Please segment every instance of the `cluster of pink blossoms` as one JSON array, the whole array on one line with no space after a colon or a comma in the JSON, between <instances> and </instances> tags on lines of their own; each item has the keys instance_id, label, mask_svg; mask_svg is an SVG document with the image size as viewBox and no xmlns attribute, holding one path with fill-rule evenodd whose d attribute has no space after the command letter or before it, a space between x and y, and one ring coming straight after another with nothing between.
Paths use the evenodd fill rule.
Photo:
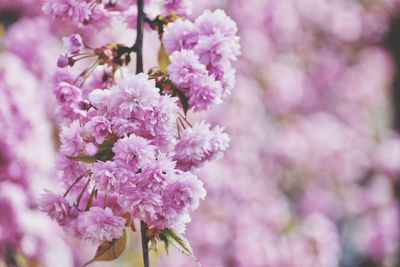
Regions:
<instances>
[{"instance_id":1,"label":"cluster of pink blossoms","mask_svg":"<svg viewBox=\"0 0 400 267\"><path fill-rule=\"evenodd\" d=\"M71 23L80 28L88 26L92 26L98 29L103 29L111 26L112 22L116 20L121 19L126 22L128 26L132 28L136 27L137 15L137 6L135 0L122 0L118 1L112 0L97 1L91 0L45 0L42 9L45 14L51 15L55 18ZM191 14L192 6L192 0L168 0L164 1L160 0L145 0L145 11L148 18L153 19L157 16L160 15L164 16L172 13L185 18Z\"/></svg>"},{"instance_id":2,"label":"cluster of pink blossoms","mask_svg":"<svg viewBox=\"0 0 400 267\"><path fill-rule=\"evenodd\" d=\"M229 95L234 83L235 71L230 63L236 59L239 54L239 47L236 24L221 10L218 10L213 13L207 11L202 15L198 17L194 23L186 20L178 20L173 23L169 24L164 33L163 40L165 48L171 55L171 63L167 69L171 79L184 93L188 100L190 105L197 111L206 110L211 104L219 104L225 96Z\"/></svg>"},{"instance_id":3,"label":"cluster of pink blossoms","mask_svg":"<svg viewBox=\"0 0 400 267\"><path fill-rule=\"evenodd\" d=\"M227 148L230 140L223 128L202 121L193 125L188 121L187 112L201 110L224 95L232 87L234 72L229 62L236 58L239 48L235 23L219 9L213 13L207 12L196 20L196 28L192 25L199 47L186 46L184 51L171 47L172 37L169 32L176 25L189 22L179 20L167 26L162 41L168 52L176 51L170 57L171 65L165 70L154 68L148 74L140 73L133 76L127 68L133 48L113 43L94 49L88 47L80 34L74 34L63 39L68 52L59 58L57 64L59 69L54 77L54 91L58 105L58 113L62 121L60 137L60 157L59 161L60 177L65 189L63 196L47 190L40 200L40 206L42 210L76 236L96 244L119 238L127 225L135 230L135 221L144 221L148 227L147 235L150 239L158 237L163 230L172 229L179 233L184 231L186 223L190 221L189 213L198 207L200 200L205 199L206 191L194 172L206 162L219 158ZM72 14L81 14L73 19L86 20L85 12L67 11L60 1L46 1L44 10L51 10L63 18L68 18ZM95 62L75 78L68 71L78 60L96 58ZM195 60L195 65L185 65L176 60L189 52L189 60ZM154 20L147 18L149 24L156 22L169 23L159 16ZM165 1L171 9L173 4L188 1ZM83 5L89 5L87 1L74 1ZM216 43L221 49L213 49ZM227 54L226 48L230 48L232 52Z\"/></svg>"}]
</instances>

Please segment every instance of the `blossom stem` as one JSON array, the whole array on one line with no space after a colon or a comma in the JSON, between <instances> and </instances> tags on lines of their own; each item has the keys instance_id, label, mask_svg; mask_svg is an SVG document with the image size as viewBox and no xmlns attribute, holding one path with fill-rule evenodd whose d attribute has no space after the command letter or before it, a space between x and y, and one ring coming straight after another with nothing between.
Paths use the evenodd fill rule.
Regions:
<instances>
[{"instance_id":1,"label":"blossom stem","mask_svg":"<svg viewBox=\"0 0 400 267\"><path fill-rule=\"evenodd\" d=\"M21 265L19 265L15 256L15 249L11 246L7 246L6 244L6 257L5 262L7 266L12 267L18 267Z\"/></svg>"},{"instance_id":2,"label":"blossom stem","mask_svg":"<svg viewBox=\"0 0 400 267\"><path fill-rule=\"evenodd\" d=\"M137 9L138 13L137 24L137 33L136 40L134 45L134 49L136 53L136 74L143 72L143 26L145 17L144 8L144 0L137 0ZM146 233L147 229L147 226L145 222L141 221L141 231L142 247L143 259L144 267L150 267L149 255L149 251L148 246L149 240Z\"/></svg>"},{"instance_id":3,"label":"blossom stem","mask_svg":"<svg viewBox=\"0 0 400 267\"><path fill-rule=\"evenodd\" d=\"M91 193L87 203L86 208L85 210L88 211L92 205L93 199L94 198L96 197L97 193L97 189L95 188L94 187Z\"/></svg>"},{"instance_id":4,"label":"blossom stem","mask_svg":"<svg viewBox=\"0 0 400 267\"><path fill-rule=\"evenodd\" d=\"M183 114L180 114L180 115L184 121L188 124L189 127L193 127L191 123L187 120L187 116Z\"/></svg>"},{"instance_id":5,"label":"blossom stem","mask_svg":"<svg viewBox=\"0 0 400 267\"><path fill-rule=\"evenodd\" d=\"M78 209L79 211L79 207L80 201L83 195L86 190L88 185L89 185L90 179L88 179L87 183L85 185L82 189L77 199L77 203L76 206Z\"/></svg>"},{"instance_id":6,"label":"blossom stem","mask_svg":"<svg viewBox=\"0 0 400 267\"><path fill-rule=\"evenodd\" d=\"M83 174L82 176L78 177L67 190L64 194L63 197L65 198L72 189L84 176Z\"/></svg>"}]
</instances>

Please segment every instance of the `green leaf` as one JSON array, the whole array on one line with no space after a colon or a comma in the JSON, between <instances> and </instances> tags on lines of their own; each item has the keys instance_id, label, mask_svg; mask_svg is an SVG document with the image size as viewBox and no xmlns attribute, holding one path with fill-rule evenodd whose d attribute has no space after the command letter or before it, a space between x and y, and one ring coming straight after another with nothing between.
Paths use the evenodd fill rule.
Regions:
<instances>
[{"instance_id":1,"label":"green leaf","mask_svg":"<svg viewBox=\"0 0 400 267\"><path fill-rule=\"evenodd\" d=\"M164 234L160 234L160 238L164 243L164 247L167 254L168 256L169 252L169 247L170 243L168 239L166 238Z\"/></svg>"},{"instance_id":2,"label":"green leaf","mask_svg":"<svg viewBox=\"0 0 400 267\"><path fill-rule=\"evenodd\" d=\"M170 64L171 63L169 58L169 54L166 51L163 45L161 45L158 51L157 57L158 61L159 69L162 71L166 71L166 69Z\"/></svg>"},{"instance_id":3,"label":"green leaf","mask_svg":"<svg viewBox=\"0 0 400 267\"><path fill-rule=\"evenodd\" d=\"M177 233L170 229L166 229L161 232L160 237L163 242L164 240L166 250L168 254L168 250L170 244L171 244L176 247L179 251L191 257L198 263L199 263L197 259L194 255L192 248L188 240L182 235Z\"/></svg>"},{"instance_id":4,"label":"green leaf","mask_svg":"<svg viewBox=\"0 0 400 267\"><path fill-rule=\"evenodd\" d=\"M96 160L105 161L109 160L113 158L114 154L112 151L112 148L117 139L115 138L109 138L111 139L107 139L99 146L99 150L95 156Z\"/></svg>"},{"instance_id":5,"label":"green leaf","mask_svg":"<svg viewBox=\"0 0 400 267\"><path fill-rule=\"evenodd\" d=\"M68 157L69 159L77 161L81 161L87 163L92 163L96 162L96 158L94 157L89 156L82 154L77 155L79 156L72 157Z\"/></svg>"},{"instance_id":6,"label":"green leaf","mask_svg":"<svg viewBox=\"0 0 400 267\"><path fill-rule=\"evenodd\" d=\"M93 156L88 156L84 154L79 154L78 156L74 157L68 157L69 159L77 161L81 161L87 163L93 163L97 161L98 160L102 161L106 161L112 159L114 155L112 151L113 144L115 143L117 139L115 138L110 138L105 140L102 144L100 144L98 152Z\"/></svg>"},{"instance_id":7,"label":"green leaf","mask_svg":"<svg viewBox=\"0 0 400 267\"><path fill-rule=\"evenodd\" d=\"M113 239L112 241L106 241L101 244L98 248L96 254L93 259L92 259L85 264L84 263L84 267L94 262L101 261L111 261L118 258L124 251L126 247L127 239L127 235L125 230L124 229L123 234L121 237L117 239Z\"/></svg>"}]
</instances>

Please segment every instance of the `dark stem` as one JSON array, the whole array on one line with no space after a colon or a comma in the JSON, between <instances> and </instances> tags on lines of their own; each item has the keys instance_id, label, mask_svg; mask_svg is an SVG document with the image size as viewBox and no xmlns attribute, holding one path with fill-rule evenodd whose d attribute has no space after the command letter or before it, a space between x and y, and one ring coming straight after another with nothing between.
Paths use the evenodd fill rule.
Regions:
<instances>
[{"instance_id":1,"label":"dark stem","mask_svg":"<svg viewBox=\"0 0 400 267\"><path fill-rule=\"evenodd\" d=\"M137 9L138 13L137 24L137 33L136 40L134 45L134 49L136 53L136 74L143 72L143 28L145 16L144 9L144 0L137 0ZM149 255L149 251L148 246L149 240L146 233L147 229L147 226L145 222L141 221L140 223L141 227L142 249L143 255L143 259L144 267L150 267Z\"/></svg>"},{"instance_id":2,"label":"dark stem","mask_svg":"<svg viewBox=\"0 0 400 267\"><path fill-rule=\"evenodd\" d=\"M89 178L86 184L85 184L80 193L77 199L77 201L76 206L79 211L79 209L80 201L90 182L90 180Z\"/></svg>"},{"instance_id":3,"label":"dark stem","mask_svg":"<svg viewBox=\"0 0 400 267\"><path fill-rule=\"evenodd\" d=\"M17 267L21 266L19 265L15 256L15 249L12 247L14 246L6 245L6 252L5 263L7 267Z\"/></svg>"},{"instance_id":4,"label":"dark stem","mask_svg":"<svg viewBox=\"0 0 400 267\"><path fill-rule=\"evenodd\" d=\"M134 47L136 54L136 73L140 73L143 72L143 28L145 16L144 9L144 0L137 0L137 8L138 12L137 23L137 32L136 41L134 45Z\"/></svg>"},{"instance_id":5,"label":"dark stem","mask_svg":"<svg viewBox=\"0 0 400 267\"><path fill-rule=\"evenodd\" d=\"M148 246L149 240L146 233L147 229L147 226L145 222L141 221L140 223L141 229L142 245L143 259L144 267L150 267L149 253L149 249Z\"/></svg>"},{"instance_id":6,"label":"dark stem","mask_svg":"<svg viewBox=\"0 0 400 267\"><path fill-rule=\"evenodd\" d=\"M66 197L68 194L72 189L84 176L83 174L82 176L78 177L73 183L67 190L64 194L63 197Z\"/></svg>"},{"instance_id":7,"label":"dark stem","mask_svg":"<svg viewBox=\"0 0 400 267\"><path fill-rule=\"evenodd\" d=\"M398 132L400 131L400 49L399 51L400 40L399 36L400 32L400 12L398 12L393 18L391 22L390 29L386 36L384 44L391 54L395 65L395 71L394 76L392 97L393 109L393 123L392 127ZM395 195L397 199L397 204L399 210L400 208L400 183L398 178L394 185L394 189ZM397 267L400 263L400 254L398 252L396 257ZM400 244L400 237L397 242Z\"/></svg>"}]
</instances>

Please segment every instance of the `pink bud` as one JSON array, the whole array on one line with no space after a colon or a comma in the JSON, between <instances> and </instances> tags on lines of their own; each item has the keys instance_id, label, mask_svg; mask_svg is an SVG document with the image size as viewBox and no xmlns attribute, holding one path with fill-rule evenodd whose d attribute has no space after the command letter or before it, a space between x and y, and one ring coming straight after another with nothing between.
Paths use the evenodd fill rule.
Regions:
<instances>
[{"instance_id":1,"label":"pink bud","mask_svg":"<svg viewBox=\"0 0 400 267\"><path fill-rule=\"evenodd\" d=\"M79 103L79 108L82 110L89 110L91 106L91 103L87 100L80 100Z\"/></svg>"},{"instance_id":2,"label":"pink bud","mask_svg":"<svg viewBox=\"0 0 400 267\"><path fill-rule=\"evenodd\" d=\"M60 68L63 68L69 65L69 60L67 56L65 55L63 55L59 57L57 62L57 66Z\"/></svg>"},{"instance_id":3,"label":"pink bud","mask_svg":"<svg viewBox=\"0 0 400 267\"><path fill-rule=\"evenodd\" d=\"M89 156L94 156L98 151L98 145L97 145L94 143L91 142L86 144L84 149L84 153Z\"/></svg>"}]
</instances>

